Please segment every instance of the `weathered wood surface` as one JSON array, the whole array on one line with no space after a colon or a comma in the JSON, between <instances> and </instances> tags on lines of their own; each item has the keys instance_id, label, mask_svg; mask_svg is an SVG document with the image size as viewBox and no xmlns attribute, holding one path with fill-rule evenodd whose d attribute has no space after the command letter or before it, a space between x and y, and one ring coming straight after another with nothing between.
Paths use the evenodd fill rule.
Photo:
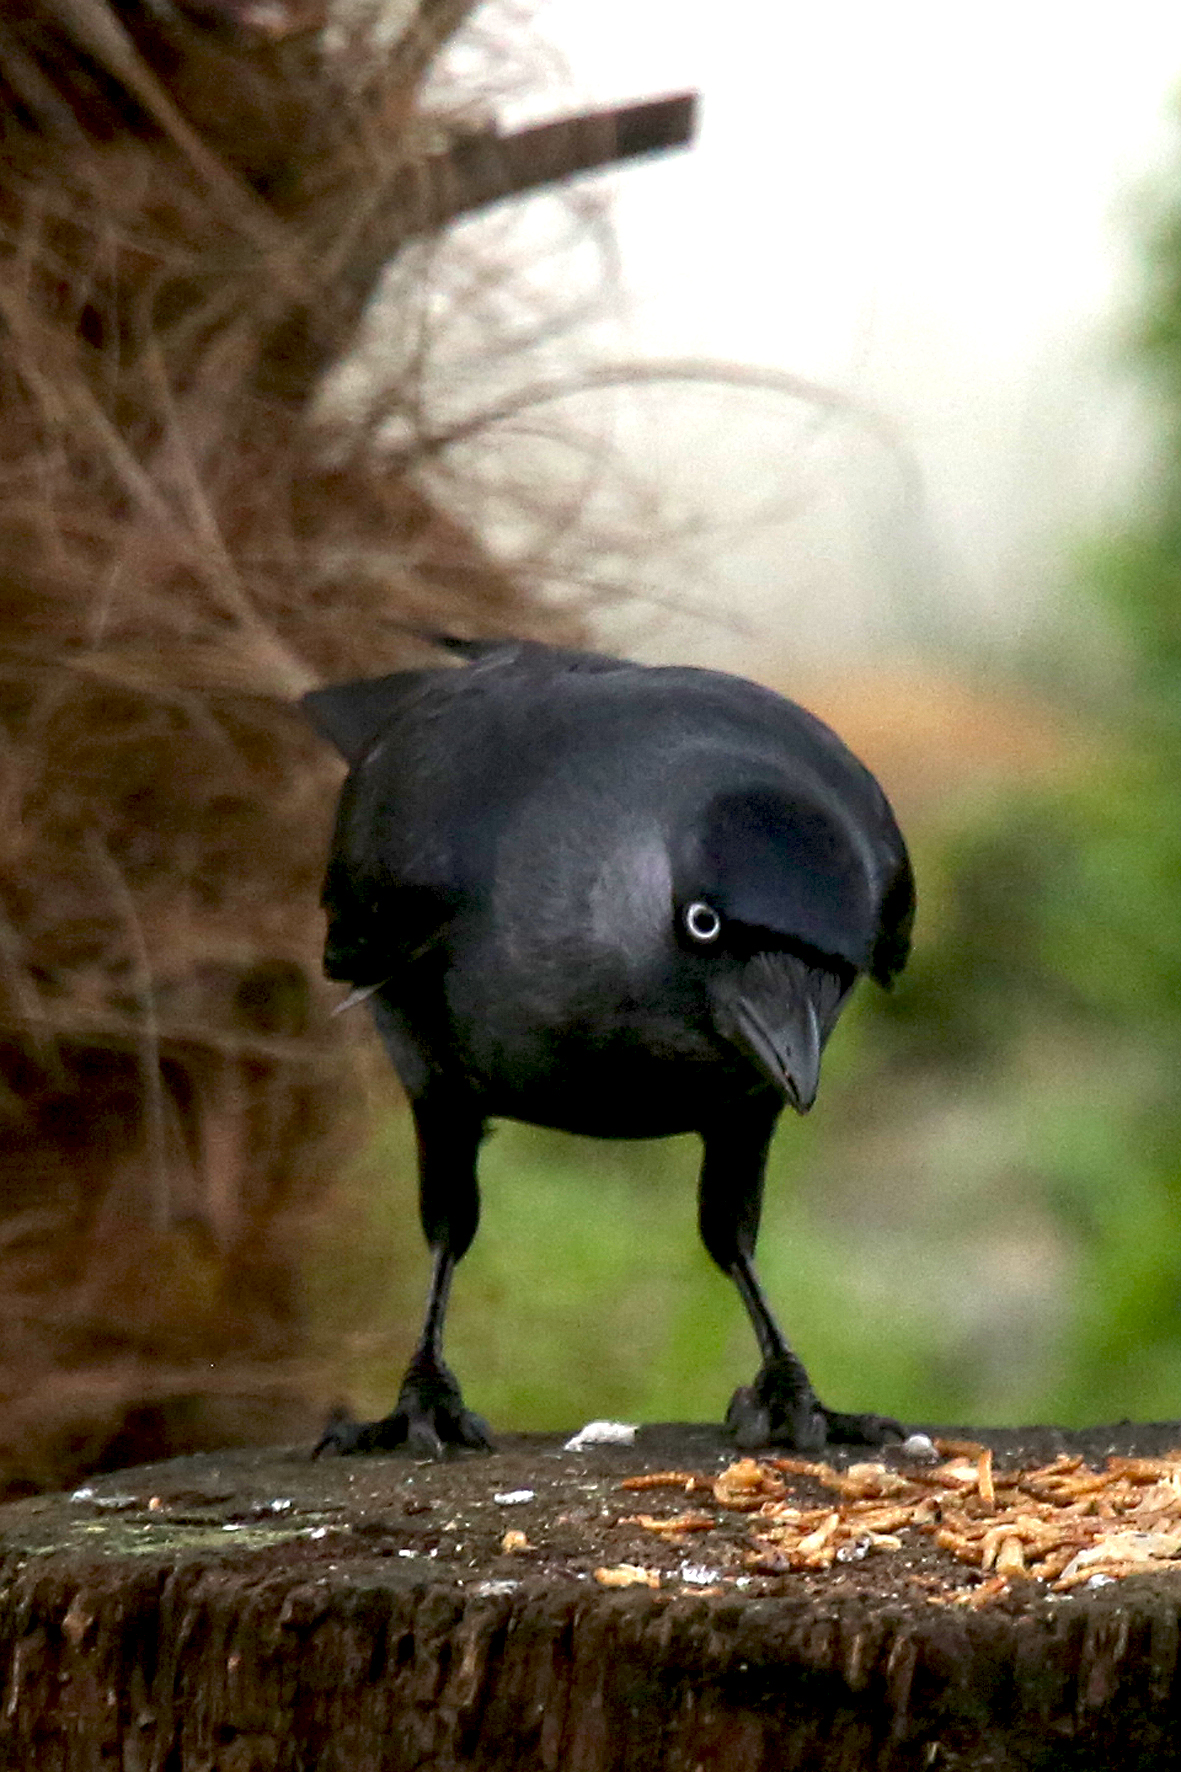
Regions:
<instances>
[{"instance_id":1,"label":"weathered wood surface","mask_svg":"<svg viewBox=\"0 0 1181 1772\"><path fill-rule=\"evenodd\" d=\"M200 1456L106 1476L75 1497L38 1497L0 1510L0 1765L49 1772L444 1772L461 1767L570 1772L912 1768L1093 1768L1181 1766L1177 1670L1181 1572L1049 1596L1043 1590L985 1610L935 1603L879 1558L814 1580L735 1577L736 1550L722 1592L694 1593L682 1551L663 1546L663 1586L610 1592L596 1583L593 1568L635 1553L637 1528L621 1519L646 1498L619 1494L622 1474L670 1466L716 1469L731 1455L714 1429L645 1429L635 1447L569 1454L553 1436L513 1437L498 1454L438 1468L394 1457L308 1462L305 1450ZM1177 1423L1110 1430L1100 1450L1156 1451L1181 1441ZM529 1547L505 1551L503 1533L519 1528ZM532 1502L505 1500L526 1486ZM1048 1451L1079 1437L1055 1435Z\"/></svg>"}]
</instances>

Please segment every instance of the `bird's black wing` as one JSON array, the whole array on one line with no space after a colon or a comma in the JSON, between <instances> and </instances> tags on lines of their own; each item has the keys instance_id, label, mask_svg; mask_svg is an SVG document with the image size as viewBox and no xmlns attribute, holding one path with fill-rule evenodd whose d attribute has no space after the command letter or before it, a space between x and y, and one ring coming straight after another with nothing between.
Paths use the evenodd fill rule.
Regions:
<instances>
[{"instance_id":1,"label":"bird's black wing","mask_svg":"<svg viewBox=\"0 0 1181 1772\"><path fill-rule=\"evenodd\" d=\"M342 792L323 896L329 920L325 965L328 975L359 985L378 983L439 944L456 912L488 891L499 831L546 758L544 703L556 680L570 673L594 675L633 668L603 655L550 648L530 642L453 642L447 646L472 660L465 668L430 667L330 686L305 695L304 705L315 727L335 744L352 767Z\"/></svg>"},{"instance_id":2,"label":"bird's black wing","mask_svg":"<svg viewBox=\"0 0 1181 1772\"><path fill-rule=\"evenodd\" d=\"M351 765L357 765L389 726L404 717L439 678L446 667L426 667L331 685L304 694L301 704L317 731L330 740ZM466 697L482 687L517 692L531 682L536 684L570 674L603 674L636 668L606 654L547 646L529 641L469 640L424 633L420 637L438 644L442 651L469 660L461 693ZM442 699L448 701L456 686Z\"/></svg>"}]
</instances>

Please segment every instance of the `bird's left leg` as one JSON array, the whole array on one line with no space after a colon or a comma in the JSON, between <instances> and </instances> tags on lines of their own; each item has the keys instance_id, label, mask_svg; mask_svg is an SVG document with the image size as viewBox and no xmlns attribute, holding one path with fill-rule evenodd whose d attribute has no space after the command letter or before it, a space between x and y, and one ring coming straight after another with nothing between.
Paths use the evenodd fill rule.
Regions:
<instances>
[{"instance_id":1,"label":"bird's left leg","mask_svg":"<svg viewBox=\"0 0 1181 1772\"><path fill-rule=\"evenodd\" d=\"M906 1433L897 1421L876 1415L847 1414L827 1409L818 1399L802 1362L791 1348L769 1308L753 1263L760 1218L767 1152L781 1106L779 1098L749 1102L744 1112L732 1113L724 1123L703 1131L704 1154L699 1187L699 1225L702 1241L713 1260L735 1284L755 1332L763 1363L752 1384L735 1391L725 1420L741 1446L782 1445L804 1452L818 1452L829 1442L878 1444Z\"/></svg>"}]
</instances>

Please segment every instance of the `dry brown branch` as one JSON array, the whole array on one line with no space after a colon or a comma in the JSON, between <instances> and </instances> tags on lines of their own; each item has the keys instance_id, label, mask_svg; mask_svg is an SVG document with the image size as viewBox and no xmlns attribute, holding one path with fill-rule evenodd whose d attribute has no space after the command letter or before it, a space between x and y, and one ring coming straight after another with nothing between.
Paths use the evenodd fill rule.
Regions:
<instances>
[{"instance_id":1,"label":"dry brown branch","mask_svg":"<svg viewBox=\"0 0 1181 1772\"><path fill-rule=\"evenodd\" d=\"M490 204L584 173L688 144L695 126L695 94L680 95L566 117L504 135L490 130L460 137L446 153L429 158L415 174L416 194L407 220L411 230L431 229Z\"/></svg>"}]
</instances>

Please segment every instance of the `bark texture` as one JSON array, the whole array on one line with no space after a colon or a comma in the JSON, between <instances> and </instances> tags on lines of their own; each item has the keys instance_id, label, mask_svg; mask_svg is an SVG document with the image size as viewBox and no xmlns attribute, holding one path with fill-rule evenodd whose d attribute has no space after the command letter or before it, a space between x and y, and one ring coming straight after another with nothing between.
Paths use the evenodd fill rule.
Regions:
<instances>
[{"instance_id":1,"label":"bark texture","mask_svg":"<svg viewBox=\"0 0 1181 1772\"><path fill-rule=\"evenodd\" d=\"M256 1772L441 1772L465 1766L531 1772L673 1772L936 1768L1069 1769L1181 1765L1175 1726L1181 1579L1165 1574L980 1611L785 1582L777 1592L606 1591L576 1567L522 1563L520 1577L500 1580L506 1557L443 1561L447 1520L426 1528L423 1518L446 1511L449 1474L394 1458L308 1463L302 1454L233 1454L123 1472L77 1497L37 1498L0 1510L0 1752L5 1766L48 1772ZM468 1506L482 1484L494 1539L507 1512L501 1483L519 1481L525 1460L558 1528L574 1495L617 1488L620 1473L657 1462L666 1445L568 1455L557 1441L534 1435L460 1469Z\"/></svg>"}]
</instances>

